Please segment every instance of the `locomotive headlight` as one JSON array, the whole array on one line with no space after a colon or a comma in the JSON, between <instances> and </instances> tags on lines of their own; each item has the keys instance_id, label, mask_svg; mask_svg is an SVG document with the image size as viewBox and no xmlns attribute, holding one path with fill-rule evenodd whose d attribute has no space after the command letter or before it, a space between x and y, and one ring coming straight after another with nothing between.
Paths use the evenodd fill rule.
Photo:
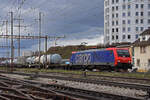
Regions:
<instances>
[{"instance_id":1,"label":"locomotive headlight","mask_svg":"<svg viewBox=\"0 0 150 100\"><path fill-rule=\"evenodd\" d=\"M120 60L117 61L120 62Z\"/></svg>"},{"instance_id":2,"label":"locomotive headlight","mask_svg":"<svg viewBox=\"0 0 150 100\"><path fill-rule=\"evenodd\" d=\"M128 63L131 63L131 61L128 61Z\"/></svg>"}]
</instances>

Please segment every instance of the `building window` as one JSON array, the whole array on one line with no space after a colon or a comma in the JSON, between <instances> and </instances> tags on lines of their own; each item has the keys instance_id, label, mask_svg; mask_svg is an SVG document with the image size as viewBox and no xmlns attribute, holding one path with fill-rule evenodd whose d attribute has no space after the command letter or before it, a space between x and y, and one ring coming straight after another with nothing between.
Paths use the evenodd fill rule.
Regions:
<instances>
[{"instance_id":1,"label":"building window","mask_svg":"<svg viewBox=\"0 0 150 100\"><path fill-rule=\"evenodd\" d=\"M126 13L122 13L122 16L125 17L126 15Z\"/></svg>"},{"instance_id":2,"label":"building window","mask_svg":"<svg viewBox=\"0 0 150 100\"><path fill-rule=\"evenodd\" d=\"M114 26L114 21L112 21L112 26Z\"/></svg>"},{"instance_id":3,"label":"building window","mask_svg":"<svg viewBox=\"0 0 150 100\"><path fill-rule=\"evenodd\" d=\"M143 14L145 13L141 12L141 16L145 15Z\"/></svg>"},{"instance_id":4,"label":"building window","mask_svg":"<svg viewBox=\"0 0 150 100\"><path fill-rule=\"evenodd\" d=\"M114 28L112 28L112 32L114 32Z\"/></svg>"},{"instance_id":5,"label":"building window","mask_svg":"<svg viewBox=\"0 0 150 100\"><path fill-rule=\"evenodd\" d=\"M118 11L118 6L116 6L116 11Z\"/></svg>"},{"instance_id":6,"label":"building window","mask_svg":"<svg viewBox=\"0 0 150 100\"><path fill-rule=\"evenodd\" d=\"M146 53L146 47L145 46L141 46L140 49L140 53Z\"/></svg>"},{"instance_id":7,"label":"building window","mask_svg":"<svg viewBox=\"0 0 150 100\"><path fill-rule=\"evenodd\" d=\"M105 3L105 6L107 6L107 0Z\"/></svg>"},{"instance_id":8,"label":"building window","mask_svg":"<svg viewBox=\"0 0 150 100\"><path fill-rule=\"evenodd\" d=\"M120 2L118 1L120 0L116 0L116 3Z\"/></svg>"},{"instance_id":9,"label":"building window","mask_svg":"<svg viewBox=\"0 0 150 100\"><path fill-rule=\"evenodd\" d=\"M150 18L150 12L149 10L148 15Z\"/></svg>"},{"instance_id":10,"label":"building window","mask_svg":"<svg viewBox=\"0 0 150 100\"><path fill-rule=\"evenodd\" d=\"M132 8L130 7L132 6L128 5L128 9Z\"/></svg>"},{"instance_id":11,"label":"building window","mask_svg":"<svg viewBox=\"0 0 150 100\"><path fill-rule=\"evenodd\" d=\"M132 21L128 20L128 24L132 23L130 22Z\"/></svg>"},{"instance_id":12,"label":"building window","mask_svg":"<svg viewBox=\"0 0 150 100\"><path fill-rule=\"evenodd\" d=\"M131 16L131 14L132 13L128 12L128 16Z\"/></svg>"},{"instance_id":13,"label":"building window","mask_svg":"<svg viewBox=\"0 0 150 100\"><path fill-rule=\"evenodd\" d=\"M124 11L126 9L126 5L123 5L122 8Z\"/></svg>"},{"instance_id":14,"label":"building window","mask_svg":"<svg viewBox=\"0 0 150 100\"><path fill-rule=\"evenodd\" d=\"M116 25L118 25L118 21L116 21Z\"/></svg>"},{"instance_id":15,"label":"building window","mask_svg":"<svg viewBox=\"0 0 150 100\"><path fill-rule=\"evenodd\" d=\"M144 29L144 27L141 27L141 31L145 30Z\"/></svg>"},{"instance_id":16,"label":"building window","mask_svg":"<svg viewBox=\"0 0 150 100\"><path fill-rule=\"evenodd\" d=\"M136 3L135 8L138 8L138 4L137 5Z\"/></svg>"},{"instance_id":17,"label":"building window","mask_svg":"<svg viewBox=\"0 0 150 100\"><path fill-rule=\"evenodd\" d=\"M116 8L112 7L112 11L116 10L114 9Z\"/></svg>"},{"instance_id":18,"label":"building window","mask_svg":"<svg viewBox=\"0 0 150 100\"><path fill-rule=\"evenodd\" d=\"M122 23L125 24L126 24L125 20L123 20Z\"/></svg>"},{"instance_id":19,"label":"building window","mask_svg":"<svg viewBox=\"0 0 150 100\"><path fill-rule=\"evenodd\" d=\"M129 28L128 26L128 32L132 31L131 30L130 26Z\"/></svg>"},{"instance_id":20,"label":"building window","mask_svg":"<svg viewBox=\"0 0 150 100\"><path fill-rule=\"evenodd\" d=\"M150 67L150 59L148 59L148 67Z\"/></svg>"},{"instance_id":21,"label":"building window","mask_svg":"<svg viewBox=\"0 0 150 100\"><path fill-rule=\"evenodd\" d=\"M150 9L150 4L148 4L148 9Z\"/></svg>"},{"instance_id":22,"label":"building window","mask_svg":"<svg viewBox=\"0 0 150 100\"><path fill-rule=\"evenodd\" d=\"M126 35L122 35L124 36L121 38L125 39L126 37Z\"/></svg>"},{"instance_id":23,"label":"building window","mask_svg":"<svg viewBox=\"0 0 150 100\"><path fill-rule=\"evenodd\" d=\"M150 19L148 19L148 24L150 24Z\"/></svg>"},{"instance_id":24,"label":"building window","mask_svg":"<svg viewBox=\"0 0 150 100\"><path fill-rule=\"evenodd\" d=\"M143 19L141 19L140 22L142 25L144 23Z\"/></svg>"},{"instance_id":25,"label":"building window","mask_svg":"<svg viewBox=\"0 0 150 100\"><path fill-rule=\"evenodd\" d=\"M139 29L140 28L136 27L136 31L139 31Z\"/></svg>"},{"instance_id":26,"label":"building window","mask_svg":"<svg viewBox=\"0 0 150 100\"><path fill-rule=\"evenodd\" d=\"M112 40L114 40L114 36L112 36Z\"/></svg>"},{"instance_id":27,"label":"building window","mask_svg":"<svg viewBox=\"0 0 150 100\"><path fill-rule=\"evenodd\" d=\"M124 26L122 30L124 33L126 30L126 28Z\"/></svg>"},{"instance_id":28,"label":"building window","mask_svg":"<svg viewBox=\"0 0 150 100\"><path fill-rule=\"evenodd\" d=\"M141 9L145 8L144 7L144 4L141 4Z\"/></svg>"},{"instance_id":29,"label":"building window","mask_svg":"<svg viewBox=\"0 0 150 100\"><path fill-rule=\"evenodd\" d=\"M140 67L140 59L137 59L137 66Z\"/></svg>"},{"instance_id":30,"label":"building window","mask_svg":"<svg viewBox=\"0 0 150 100\"><path fill-rule=\"evenodd\" d=\"M114 18L114 14L112 14L112 18Z\"/></svg>"},{"instance_id":31,"label":"building window","mask_svg":"<svg viewBox=\"0 0 150 100\"><path fill-rule=\"evenodd\" d=\"M117 33L119 31L117 27L116 30Z\"/></svg>"},{"instance_id":32,"label":"building window","mask_svg":"<svg viewBox=\"0 0 150 100\"><path fill-rule=\"evenodd\" d=\"M136 11L135 16L138 16L139 14L139 12L137 12Z\"/></svg>"},{"instance_id":33,"label":"building window","mask_svg":"<svg viewBox=\"0 0 150 100\"><path fill-rule=\"evenodd\" d=\"M135 21L136 24L139 24L137 23L139 22L137 18Z\"/></svg>"},{"instance_id":34,"label":"building window","mask_svg":"<svg viewBox=\"0 0 150 100\"><path fill-rule=\"evenodd\" d=\"M114 0L112 0L112 4L114 4Z\"/></svg>"},{"instance_id":35,"label":"building window","mask_svg":"<svg viewBox=\"0 0 150 100\"><path fill-rule=\"evenodd\" d=\"M116 13L116 18L118 18L118 13Z\"/></svg>"},{"instance_id":36,"label":"building window","mask_svg":"<svg viewBox=\"0 0 150 100\"><path fill-rule=\"evenodd\" d=\"M118 40L118 35L116 35L116 40Z\"/></svg>"},{"instance_id":37,"label":"building window","mask_svg":"<svg viewBox=\"0 0 150 100\"><path fill-rule=\"evenodd\" d=\"M136 39L138 39L139 35L137 33L136 35Z\"/></svg>"},{"instance_id":38,"label":"building window","mask_svg":"<svg viewBox=\"0 0 150 100\"><path fill-rule=\"evenodd\" d=\"M128 39L131 39L131 35L128 35Z\"/></svg>"}]
</instances>

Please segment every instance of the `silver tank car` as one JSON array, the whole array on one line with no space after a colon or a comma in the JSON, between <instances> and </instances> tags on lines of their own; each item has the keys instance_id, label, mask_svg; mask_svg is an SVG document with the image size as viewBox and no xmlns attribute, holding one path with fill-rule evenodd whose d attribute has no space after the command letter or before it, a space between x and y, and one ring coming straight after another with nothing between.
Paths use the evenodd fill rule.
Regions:
<instances>
[{"instance_id":1,"label":"silver tank car","mask_svg":"<svg viewBox=\"0 0 150 100\"><path fill-rule=\"evenodd\" d=\"M30 64L34 64L34 61L35 57L29 57L26 59L26 63Z\"/></svg>"},{"instance_id":2,"label":"silver tank car","mask_svg":"<svg viewBox=\"0 0 150 100\"><path fill-rule=\"evenodd\" d=\"M51 55L47 55L47 60L47 64L57 64L61 63L62 59L62 57L58 54L49 54ZM41 55L40 61L43 65L44 64L46 63L46 56L44 54L42 57Z\"/></svg>"}]
</instances>

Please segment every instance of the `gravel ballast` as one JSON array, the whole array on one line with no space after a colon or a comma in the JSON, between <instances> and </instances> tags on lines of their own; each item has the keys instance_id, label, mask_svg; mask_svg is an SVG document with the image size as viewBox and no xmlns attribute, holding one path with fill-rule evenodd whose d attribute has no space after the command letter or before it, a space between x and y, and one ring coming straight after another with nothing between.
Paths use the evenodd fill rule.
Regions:
<instances>
[{"instance_id":1,"label":"gravel ballast","mask_svg":"<svg viewBox=\"0 0 150 100\"><path fill-rule=\"evenodd\" d=\"M146 91L131 89L127 88L123 88L110 86L100 85L88 83L76 82L61 80L54 79L42 78L35 78L37 79L31 81L33 81L49 84L55 84L67 86L75 88L83 89L88 90L99 92L109 93L114 94L125 96L140 98L142 98L147 95L147 92ZM18 75L8 74L0 74L2 75L13 78L22 79L26 79L29 77L27 76Z\"/></svg>"}]
</instances>

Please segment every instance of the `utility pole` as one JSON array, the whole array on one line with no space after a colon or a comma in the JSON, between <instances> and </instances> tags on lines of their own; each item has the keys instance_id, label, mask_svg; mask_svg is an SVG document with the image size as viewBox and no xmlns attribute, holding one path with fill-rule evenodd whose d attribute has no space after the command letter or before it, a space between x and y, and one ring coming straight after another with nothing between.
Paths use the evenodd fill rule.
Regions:
<instances>
[{"instance_id":1,"label":"utility pole","mask_svg":"<svg viewBox=\"0 0 150 100\"><path fill-rule=\"evenodd\" d=\"M43 13L39 12L39 67L40 69L40 64L41 52L41 37L40 39L41 35L41 20L42 22L41 18L41 14Z\"/></svg>"},{"instance_id":2,"label":"utility pole","mask_svg":"<svg viewBox=\"0 0 150 100\"><path fill-rule=\"evenodd\" d=\"M20 14L18 19L17 18L13 20L18 20L18 23L19 24L14 27L18 27L18 32L19 32L18 36L20 37L21 31L21 27L25 27L27 26L23 26L21 25L21 21L22 21L24 20L20 18ZM20 38L18 38L18 57L20 57Z\"/></svg>"},{"instance_id":3,"label":"utility pole","mask_svg":"<svg viewBox=\"0 0 150 100\"><path fill-rule=\"evenodd\" d=\"M10 12L11 16L11 72L13 72L13 64L14 52L13 39L13 12Z\"/></svg>"},{"instance_id":4,"label":"utility pole","mask_svg":"<svg viewBox=\"0 0 150 100\"><path fill-rule=\"evenodd\" d=\"M5 25L5 32L7 36L8 34L8 20L2 22L5 23L6 27ZM8 38L6 38L6 46L8 46ZM9 52L8 50L7 57L9 57Z\"/></svg>"},{"instance_id":5,"label":"utility pole","mask_svg":"<svg viewBox=\"0 0 150 100\"><path fill-rule=\"evenodd\" d=\"M6 35L8 35L8 19L6 22Z\"/></svg>"},{"instance_id":6,"label":"utility pole","mask_svg":"<svg viewBox=\"0 0 150 100\"><path fill-rule=\"evenodd\" d=\"M6 35L8 35L8 20L6 20ZM7 52L6 57L9 58L9 52L7 48ZM6 70L8 70L8 60L6 63ZM6 38L6 46L8 46L8 38Z\"/></svg>"},{"instance_id":7,"label":"utility pole","mask_svg":"<svg viewBox=\"0 0 150 100\"><path fill-rule=\"evenodd\" d=\"M45 68L47 68L47 42L48 36L46 34L45 41L45 59L46 63L45 64Z\"/></svg>"},{"instance_id":8,"label":"utility pole","mask_svg":"<svg viewBox=\"0 0 150 100\"><path fill-rule=\"evenodd\" d=\"M8 19L6 22L6 35L8 35ZM8 39L6 39L6 44L8 47ZM9 59L9 52L8 50L7 56Z\"/></svg>"}]
</instances>

